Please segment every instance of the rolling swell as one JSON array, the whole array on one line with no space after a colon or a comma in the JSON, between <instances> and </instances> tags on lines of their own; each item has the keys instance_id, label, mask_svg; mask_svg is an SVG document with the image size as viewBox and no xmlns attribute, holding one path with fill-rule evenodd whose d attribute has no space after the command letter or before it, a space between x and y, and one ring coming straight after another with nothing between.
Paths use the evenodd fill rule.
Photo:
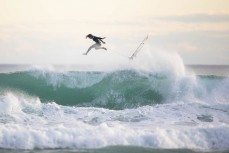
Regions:
<instances>
[{"instance_id":1,"label":"rolling swell","mask_svg":"<svg viewBox=\"0 0 229 153\"><path fill-rule=\"evenodd\" d=\"M159 82L160 78L154 76L149 78L148 76L132 71L120 71L107 73L103 72L65 72L67 73L51 72L32 71L28 72L21 72L4 74L0 74L0 86L1 92L22 92L34 96L39 97L42 102L49 102L53 101L57 103L62 105L79 106L102 107L112 109L117 109L132 108L140 106L156 104L162 103L165 99L162 94L160 94L155 87Z\"/></svg>"},{"instance_id":2,"label":"rolling swell","mask_svg":"<svg viewBox=\"0 0 229 153\"><path fill-rule=\"evenodd\" d=\"M227 102L229 98L228 95L229 80L227 77L207 76L186 76L178 77L162 74L155 74L139 72L131 70L124 70L126 71L103 72L82 72L70 71L66 72L42 71L32 71L9 73L0 73L0 94L7 92L17 92L37 97L43 102L53 102L66 106L99 107L111 109L116 109L135 108L140 106L160 104L162 103L185 102L201 101L210 102Z\"/></svg>"}]
</instances>

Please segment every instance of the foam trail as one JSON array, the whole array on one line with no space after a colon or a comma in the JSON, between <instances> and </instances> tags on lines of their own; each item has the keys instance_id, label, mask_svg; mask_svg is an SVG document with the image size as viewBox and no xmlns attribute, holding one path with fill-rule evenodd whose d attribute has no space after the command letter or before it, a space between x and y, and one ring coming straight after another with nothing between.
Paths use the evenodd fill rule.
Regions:
<instances>
[{"instance_id":1,"label":"foam trail","mask_svg":"<svg viewBox=\"0 0 229 153\"><path fill-rule=\"evenodd\" d=\"M229 109L227 105L215 105L214 108L220 111L216 112L211 108L197 104L169 104L157 106L146 106L133 109L119 110L117 111L100 108L86 107L76 107L62 106L55 103L41 103L39 99L21 94L7 93L0 97L0 105L4 106L10 103L12 107L1 107L0 125L0 148L20 149L69 148L97 148L114 145L131 145L156 148L184 148L209 150L220 149L229 149L229 127L228 114L224 112ZM16 109L8 109L10 108L18 108Z\"/></svg>"}]
</instances>

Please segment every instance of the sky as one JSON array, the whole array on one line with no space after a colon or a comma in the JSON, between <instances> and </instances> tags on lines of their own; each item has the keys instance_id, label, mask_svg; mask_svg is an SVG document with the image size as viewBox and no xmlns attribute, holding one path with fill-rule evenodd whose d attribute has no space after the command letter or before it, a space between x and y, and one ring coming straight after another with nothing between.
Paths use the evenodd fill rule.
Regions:
<instances>
[{"instance_id":1,"label":"sky","mask_svg":"<svg viewBox=\"0 0 229 153\"><path fill-rule=\"evenodd\" d=\"M131 55L134 50L147 34L149 36L147 49L154 53L153 51L174 52L180 55L185 64L206 64L229 65L229 0L129 0L0 0L0 64L80 64L88 60L112 61L113 55L127 57ZM105 37L107 52L103 51L93 50L86 57L82 55L94 42L84 37L90 33L101 37ZM115 60L119 60L118 56Z\"/></svg>"}]
</instances>

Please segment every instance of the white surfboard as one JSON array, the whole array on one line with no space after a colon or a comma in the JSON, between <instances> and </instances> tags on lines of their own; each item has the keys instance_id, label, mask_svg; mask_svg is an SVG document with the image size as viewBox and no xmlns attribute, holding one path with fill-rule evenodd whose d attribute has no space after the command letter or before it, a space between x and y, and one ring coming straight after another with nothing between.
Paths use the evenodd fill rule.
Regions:
<instances>
[{"instance_id":1,"label":"white surfboard","mask_svg":"<svg viewBox=\"0 0 229 153\"><path fill-rule=\"evenodd\" d=\"M148 39L148 35L147 35L140 44L134 52L129 58L129 59L133 60L137 55L144 45L145 41Z\"/></svg>"}]
</instances>

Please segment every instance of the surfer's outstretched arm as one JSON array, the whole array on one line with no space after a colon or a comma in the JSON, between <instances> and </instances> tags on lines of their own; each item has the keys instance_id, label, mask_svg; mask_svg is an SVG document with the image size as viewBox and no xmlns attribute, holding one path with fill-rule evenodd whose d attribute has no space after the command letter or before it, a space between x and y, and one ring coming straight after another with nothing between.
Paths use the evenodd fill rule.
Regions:
<instances>
[{"instance_id":1,"label":"surfer's outstretched arm","mask_svg":"<svg viewBox=\"0 0 229 153\"><path fill-rule=\"evenodd\" d=\"M105 44L104 40L103 42L102 39L99 39L99 41L100 41L104 44Z\"/></svg>"},{"instance_id":2,"label":"surfer's outstretched arm","mask_svg":"<svg viewBox=\"0 0 229 153\"><path fill-rule=\"evenodd\" d=\"M105 39L107 37L102 37L104 38L93 36L97 39Z\"/></svg>"},{"instance_id":3,"label":"surfer's outstretched arm","mask_svg":"<svg viewBox=\"0 0 229 153\"><path fill-rule=\"evenodd\" d=\"M95 37L95 39L96 39L103 43L104 44L106 43L101 39L105 39L107 37L100 38L102 37Z\"/></svg>"}]
</instances>

